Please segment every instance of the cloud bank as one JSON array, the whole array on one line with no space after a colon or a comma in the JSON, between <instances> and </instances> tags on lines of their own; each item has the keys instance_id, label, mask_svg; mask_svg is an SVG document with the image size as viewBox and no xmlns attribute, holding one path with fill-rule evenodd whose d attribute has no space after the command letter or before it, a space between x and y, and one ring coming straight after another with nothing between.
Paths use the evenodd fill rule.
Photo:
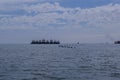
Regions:
<instances>
[{"instance_id":1,"label":"cloud bank","mask_svg":"<svg viewBox=\"0 0 120 80\"><path fill-rule=\"evenodd\" d=\"M5 8L0 8L0 30L32 30L47 31L51 32L56 31L55 34L60 35L60 37L64 37L65 38L67 36L74 36L70 38L78 38L78 36L82 36L83 34L87 37L82 38L84 39L88 39L90 35L91 36L94 38L99 36L101 38L105 36L101 35L105 33L108 34L117 35L119 34L120 26L120 4L112 4L101 6L96 7L92 8L84 8L84 9L79 7L73 8L64 7L59 4L59 2L52 3L48 2L45 2L41 0L41 3L35 3L39 1L37 0L26 0L22 1L18 0L13 0L9 3L8 4L7 0L3 0L5 1L0 1L0 4L5 4L12 5L12 6L8 8L8 7L0 5ZM23 5L21 5L15 6L19 3ZM61 1L59 0L54 0L57 1Z\"/></svg>"},{"instance_id":2,"label":"cloud bank","mask_svg":"<svg viewBox=\"0 0 120 80\"><path fill-rule=\"evenodd\" d=\"M29 26L34 28L35 27L39 27L37 28L44 27L58 27L56 26L62 27L64 26L69 27L69 25L76 25L82 27L112 27L111 24L115 27L117 27L117 24L119 24L120 18L120 5L118 4L114 4L116 5L111 4L103 6L93 8L81 9L80 7L76 8L65 8L59 5L59 3L53 3L55 4L47 3L42 3L37 4L29 5L22 6L20 10L24 11L24 14L22 15L16 16L13 14L18 14L18 13L10 14L5 15L3 14L0 15L0 25L1 23L0 29L4 28L3 27L7 29L9 25L9 30L11 25L11 29L12 28L13 28L12 26L16 26L16 28L21 26L22 27L27 27ZM24 0L27 1L29 0ZM107 25L109 26L104 26ZM30 0L32 1L34 0Z\"/></svg>"}]
</instances>

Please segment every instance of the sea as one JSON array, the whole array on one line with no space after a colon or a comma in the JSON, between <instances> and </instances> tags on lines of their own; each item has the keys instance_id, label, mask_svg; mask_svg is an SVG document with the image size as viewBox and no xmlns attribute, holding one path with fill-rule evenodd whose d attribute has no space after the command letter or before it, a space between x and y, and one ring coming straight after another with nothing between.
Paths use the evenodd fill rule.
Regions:
<instances>
[{"instance_id":1,"label":"sea","mask_svg":"<svg viewBox=\"0 0 120 80\"><path fill-rule=\"evenodd\" d=\"M120 45L114 44L109 44L105 43L107 44L59 44L61 45L65 45L61 47L60 46L56 44L54 45L40 45L20 44L0 44L0 80L120 80ZM66 47L66 45L69 46L71 47Z\"/></svg>"}]
</instances>

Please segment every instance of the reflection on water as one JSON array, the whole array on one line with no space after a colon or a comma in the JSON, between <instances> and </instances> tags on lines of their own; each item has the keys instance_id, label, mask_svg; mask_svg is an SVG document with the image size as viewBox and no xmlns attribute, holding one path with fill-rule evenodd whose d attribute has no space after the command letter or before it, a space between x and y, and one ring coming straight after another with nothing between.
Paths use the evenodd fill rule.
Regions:
<instances>
[{"instance_id":1,"label":"reflection on water","mask_svg":"<svg viewBox=\"0 0 120 80\"><path fill-rule=\"evenodd\" d=\"M58 45L0 45L0 80L103 80L120 80L120 45L108 44L78 44L80 45L76 45L75 44L76 48L66 48L58 47Z\"/></svg>"}]
</instances>

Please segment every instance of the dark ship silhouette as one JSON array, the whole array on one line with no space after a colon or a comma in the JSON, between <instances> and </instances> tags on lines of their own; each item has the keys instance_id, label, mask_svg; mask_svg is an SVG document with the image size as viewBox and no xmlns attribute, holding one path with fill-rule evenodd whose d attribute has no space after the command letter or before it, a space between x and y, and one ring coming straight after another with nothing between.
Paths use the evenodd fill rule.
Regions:
<instances>
[{"instance_id":1,"label":"dark ship silhouette","mask_svg":"<svg viewBox=\"0 0 120 80\"><path fill-rule=\"evenodd\" d=\"M120 41L115 41L114 44L120 44Z\"/></svg>"},{"instance_id":2,"label":"dark ship silhouette","mask_svg":"<svg viewBox=\"0 0 120 80\"><path fill-rule=\"evenodd\" d=\"M60 44L60 41L52 40L47 40L43 39L41 40L32 40L31 44Z\"/></svg>"}]
</instances>

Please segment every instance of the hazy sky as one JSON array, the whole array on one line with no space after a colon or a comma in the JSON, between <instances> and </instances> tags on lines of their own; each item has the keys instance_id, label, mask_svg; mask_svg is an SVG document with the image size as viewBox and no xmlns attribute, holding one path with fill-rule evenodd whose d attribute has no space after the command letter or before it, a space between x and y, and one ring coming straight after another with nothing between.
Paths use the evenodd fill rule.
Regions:
<instances>
[{"instance_id":1,"label":"hazy sky","mask_svg":"<svg viewBox=\"0 0 120 80\"><path fill-rule=\"evenodd\" d=\"M50 39L55 39L60 40L64 42L75 42L86 43L91 43L96 42L94 43L105 42L111 42L115 40L120 40L120 0L0 0L0 43L28 43L32 40L35 39L43 39L41 38Z\"/></svg>"}]
</instances>

